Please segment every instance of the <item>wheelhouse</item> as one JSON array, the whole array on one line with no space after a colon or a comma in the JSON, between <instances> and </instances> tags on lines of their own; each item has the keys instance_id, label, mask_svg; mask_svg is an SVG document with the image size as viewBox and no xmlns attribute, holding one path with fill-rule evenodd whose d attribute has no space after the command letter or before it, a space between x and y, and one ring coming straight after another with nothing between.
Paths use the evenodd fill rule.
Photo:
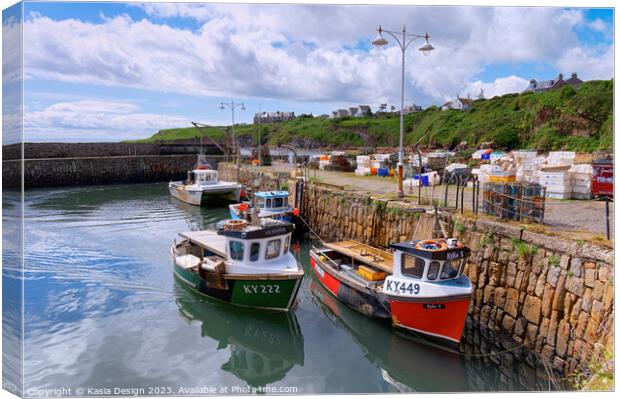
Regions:
<instances>
[{"instance_id":1,"label":"wheelhouse","mask_svg":"<svg viewBox=\"0 0 620 399\"><path fill-rule=\"evenodd\" d=\"M200 185L207 185L214 184L218 182L218 173L216 170L206 169L196 169L192 171L195 183L195 184Z\"/></svg>"},{"instance_id":2,"label":"wheelhouse","mask_svg":"<svg viewBox=\"0 0 620 399\"><path fill-rule=\"evenodd\" d=\"M269 192L257 192L255 195L255 205L259 210L261 209L273 211L281 211L289 208L288 198L289 200L289 193L286 191L271 191Z\"/></svg>"},{"instance_id":3,"label":"wheelhouse","mask_svg":"<svg viewBox=\"0 0 620 399\"><path fill-rule=\"evenodd\" d=\"M218 230L218 235L225 237L225 249L227 258L231 264L258 265L265 265L271 263L280 263L288 256L291 242L291 233L293 229L293 224L270 220L264 220L262 230L256 230L251 226L238 230L227 230L224 226Z\"/></svg>"},{"instance_id":4,"label":"wheelhouse","mask_svg":"<svg viewBox=\"0 0 620 399\"><path fill-rule=\"evenodd\" d=\"M438 282L456 279L460 277L463 273L467 257L469 256L470 250L455 239L422 240L410 242L404 242L390 245L394 250L393 276L398 277L418 279L422 281L431 282Z\"/></svg>"}]
</instances>

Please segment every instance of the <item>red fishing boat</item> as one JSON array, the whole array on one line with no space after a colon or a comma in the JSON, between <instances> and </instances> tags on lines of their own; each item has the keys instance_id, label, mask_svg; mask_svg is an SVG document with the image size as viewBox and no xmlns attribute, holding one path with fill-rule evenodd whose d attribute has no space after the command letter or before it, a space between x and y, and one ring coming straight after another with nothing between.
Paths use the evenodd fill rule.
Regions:
<instances>
[{"instance_id":1,"label":"red fishing boat","mask_svg":"<svg viewBox=\"0 0 620 399\"><path fill-rule=\"evenodd\" d=\"M310 252L312 268L318 280L329 292L346 305L371 317L388 320L398 327L456 343L460 341L473 291L471 280L463 274L464 266L470 250L455 238L412 241L392 244L393 253L382 250L354 241L326 243L324 248L313 248Z\"/></svg>"}]
</instances>

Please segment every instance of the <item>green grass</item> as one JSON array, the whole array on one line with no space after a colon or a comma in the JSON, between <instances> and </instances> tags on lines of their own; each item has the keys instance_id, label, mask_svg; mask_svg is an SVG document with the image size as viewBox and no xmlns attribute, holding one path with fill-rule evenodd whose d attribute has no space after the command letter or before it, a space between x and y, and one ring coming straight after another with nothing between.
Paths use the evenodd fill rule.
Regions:
<instances>
[{"instance_id":1,"label":"green grass","mask_svg":"<svg viewBox=\"0 0 620 399\"><path fill-rule=\"evenodd\" d=\"M407 115L405 119L406 145L413 145L427 132L421 144L452 148L464 140L471 148L483 142L493 142L495 147L504 149L531 148L542 150L567 150L590 152L601 149L611 149L613 142L613 80L586 82L576 90L568 85L559 90L540 93L515 93L489 99L475 100L473 109L465 112L454 110L442 111L435 107ZM390 114L386 116L331 119L322 119L304 115L292 121L268 124L263 124L261 129L262 141L270 145L290 144L317 147L321 146L356 147L397 146L399 133L399 119L397 115ZM194 127L162 130L151 137L136 142L155 142L195 138L201 135ZM258 125L248 124L234 127L238 136L258 142ZM206 134L213 139L222 140L228 131L226 127L215 126L206 128Z\"/></svg>"}]
</instances>

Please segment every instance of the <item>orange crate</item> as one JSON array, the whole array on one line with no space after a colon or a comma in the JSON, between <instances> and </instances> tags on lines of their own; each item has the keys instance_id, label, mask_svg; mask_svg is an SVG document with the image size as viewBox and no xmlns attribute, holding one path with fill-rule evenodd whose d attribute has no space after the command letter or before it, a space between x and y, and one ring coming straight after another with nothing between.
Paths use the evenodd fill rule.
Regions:
<instances>
[{"instance_id":1,"label":"orange crate","mask_svg":"<svg viewBox=\"0 0 620 399\"><path fill-rule=\"evenodd\" d=\"M514 182L516 181L516 177L515 175L507 176L497 176L491 175L488 179L492 182L503 183Z\"/></svg>"},{"instance_id":2,"label":"orange crate","mask_svg":"<svg viewBox=\"0 0 620 399\"><path fill-rule=\"evenodd\" d=\"M367 280L372 281L384 280L386 277L386 273L382 271L376 271L365 266L361 265L359 267L358 265L357 273L362 277Z\"/></svg>"}]
</instances>

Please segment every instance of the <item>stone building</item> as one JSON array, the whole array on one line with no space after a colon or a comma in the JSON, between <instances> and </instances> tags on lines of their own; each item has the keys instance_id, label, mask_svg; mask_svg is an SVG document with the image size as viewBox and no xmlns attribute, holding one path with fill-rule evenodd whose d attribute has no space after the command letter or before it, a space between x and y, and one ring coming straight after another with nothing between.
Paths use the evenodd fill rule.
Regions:
<instances>
[{"instance_id":1,"label":"stone building","mask_svg":"<svg viewBox=\"0 0 620 399\"><path fill-rule=\"evenodd\" d=\"M461 110L465 111L471 109L473 106L473 101L468 94L467 98L462 98L457 95L457 99L453 101L448 101L444 103L440 108L445 111L450 109Z\"/></svg>"},{"instance_id":2,"label":"stone building","mask_svg":"<svg viewBox=\"0 0 620 399\"><path fill-rule=\"evenodd\" d=\"M583 82L582 80L577 77L577 73L572 73L570 78L566 80L563 79L563 75L561 73L555 78L550 80L538 81L535 79L531 79L527 88L522 92L541 92L545 91L558 89L566 85L570 85L576 88L580 86Z\"/></svg>"},{"instance_id":3,"label":"stone building","mask_svg":"<svg viewBox=\"0 0 620 399\"><path fill-rule=\"evenodd\" d=\"M257 124L260 122L263 123L269 123L287 121L295 119L296 117L294 112L283 112L278 111L274 112L266 112L256 113L254 117L254 123Z\"/></svg>"}]
</instances>

